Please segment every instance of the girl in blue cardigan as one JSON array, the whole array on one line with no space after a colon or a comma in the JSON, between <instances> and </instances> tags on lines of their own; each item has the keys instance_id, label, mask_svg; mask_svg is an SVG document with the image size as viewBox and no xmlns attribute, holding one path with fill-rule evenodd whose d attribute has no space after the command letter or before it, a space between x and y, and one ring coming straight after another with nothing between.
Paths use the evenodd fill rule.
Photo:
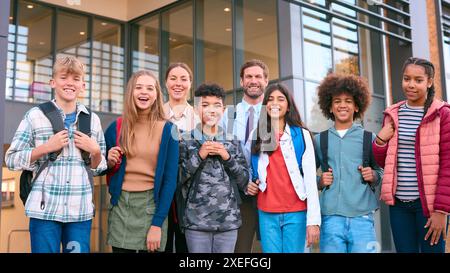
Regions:
<instances>
[{"instance_id":1,"label":"girl in blue cardigan","mask_svg":"<svg viewBox=\"0 0 450 273\"><path fill-rule=\"evenodd\" d=\"M108 221L108 242L112 247L114 252L145 252L164 251L167 235L167 216L176 186L179 153L177 127L164 119L161 89L157 79L151 72L143 70L133 74L128 83L125 98L123 116L111 124L106 131L105 136L107 152L109 191L111 195L111 205Z\"/></svg>"}]
</instances>

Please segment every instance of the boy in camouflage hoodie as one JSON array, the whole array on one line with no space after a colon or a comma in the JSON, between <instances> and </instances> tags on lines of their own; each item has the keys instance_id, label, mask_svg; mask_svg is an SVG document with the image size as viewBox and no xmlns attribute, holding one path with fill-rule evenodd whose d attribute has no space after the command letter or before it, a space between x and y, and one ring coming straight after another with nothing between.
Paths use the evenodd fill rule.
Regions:
<instances>
[{"instance_id":1,"label":"boy in camouflage hoodie","mask_svg":"<svg viewBox=\"0 0 450 273\"><path fill-rule=\"evenodd\" d=\"M215 84L203 84L195 90L196 110L202 122L193 131L183 134L180 144L180 158L184 184L183 187L188 189L186 204L183 219L183 225L185 232L188 249L190 253L230 253L234 251L237 237L237 231L241 225L241 219L239 207L240 200L238 188L242 190L246 189L249 178L248 166L239 141L226 134L219 125L224 109L225 92L221 87Z\"/></svg>"}]
</instances>

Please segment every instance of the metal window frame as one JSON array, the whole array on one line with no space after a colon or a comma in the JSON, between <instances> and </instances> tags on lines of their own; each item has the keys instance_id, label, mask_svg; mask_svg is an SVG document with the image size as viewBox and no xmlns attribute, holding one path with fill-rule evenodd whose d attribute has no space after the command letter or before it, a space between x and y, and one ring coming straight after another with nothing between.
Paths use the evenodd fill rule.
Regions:
<instances>
[{"instance_id":1,"label":"metal window frame","mask_svg":"<svg viewBox=\"0 0 450 273\"><path fill-rule=\"evenodd\" d=\"M411 34L411 25L400 23L386 16L384 11L378 14L358 6L353 6L341 0L326 0L326 8L309 2L305 0L282 0L289 3L301 6L327 15L357 25L383 34L390 37L395 38L408 43L412 43ZM399 28L406 35L401 35L393 32L386 28L385 29L368 24L359 20L334 11L327 7L332 7L327 3L335 3L337 4L353 10L360 14L374 18L387 25L394 25ZM410 18L409 13L387 4L380 2L376 2L376 5L380 7L380 10L393 13L397 15L406 18L408 22ZM396 2L407 6L409 11L409 2L405 1L398 1Z\"/></svg>"},{"instance_id":2,"label":"metal window frame","mask_svg":"<svg viewBox=\"0 0 450 273\"><path fill-rule=\"evenodd\" d=\"M121 44L120 46L124 48L127 44L124 38L127 33L125 29L127 22L87 12L85 12L36 0L11 0L11 3L14 7L13 23L15 24L15 28L14 54L13 71L12 92L12 96L9 100L16 101L16 85L15 81L16 75L17 51L17 41L19 6L19 1L26 1L52 10L51 42L51 47L52 65L54 64L57 53L57 39L58 15L62 12L74 15L87 17L88 22L87 31L87 41L90 45L90 50L89 63L90 67L89 76L91 80L89 87L92 87L92 61L93 31L93 20L105 20L120 26ZM92 108L92 88L89 88L89 107ZM124 70L127 70L126 64L127 56L124 56ZM126 86L127 77L124 77L123 81L123 86ZM54 91L52 88L51 94L51 98L54 99ZM95 111L99 113L103 111Z\"/></svg>"}]
</instances>

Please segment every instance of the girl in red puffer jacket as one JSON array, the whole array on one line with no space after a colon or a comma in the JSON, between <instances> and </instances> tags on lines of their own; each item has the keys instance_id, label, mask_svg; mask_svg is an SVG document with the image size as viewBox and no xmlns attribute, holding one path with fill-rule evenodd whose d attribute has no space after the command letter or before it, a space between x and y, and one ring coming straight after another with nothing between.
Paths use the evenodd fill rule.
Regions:
<instances>
[{"instance_id":1,"label":"girl in red puffer jacket","mask_svg":"<svg viewBox=\"0 0 450 273\"><path fill-rule=\"evenodd\" d=\"M390 217L391 227L397 252L428 252L441 253L445 252L445 243L447 224L447 216L450 209L450 105L434 98L435 91L433 82L435 71L433 64L427 60L416 58L408 58L403 67L402 88L407 100L397 103L384 111L384 126L378 134L373 146L374 154L378 164L384 168L384 175L382 183L381 198L386 204L390 205Z\"/></svg>"}]
</instances>

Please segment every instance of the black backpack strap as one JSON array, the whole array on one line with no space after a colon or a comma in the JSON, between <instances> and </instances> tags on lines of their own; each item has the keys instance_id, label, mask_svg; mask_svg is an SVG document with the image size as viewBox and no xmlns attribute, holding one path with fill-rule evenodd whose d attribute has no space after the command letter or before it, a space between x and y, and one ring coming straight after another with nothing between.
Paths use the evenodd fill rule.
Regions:
<instances>
[{"instance_id":1,"label":"black backpack strap","mask_svg":"<svg viewBox=\"0 0 450 273\"><path fill-rule=\"evenodd\" d=\"M326 130L320 133L320 145L322 157L322 165L321 163L322 168L322 172L328 172L329 167L328 160L328 130ZM330 187L331 186L326 186L325 188L327 191Z\"/></svg>"},{"instance_id":2,"label":"black backpack strap","mask_svg":"<svg viewBox=\"0 0 450 273\"><path fill-rule=\"evenodd\" d=\"M84 112L85 111L80 111L78 118L78 130L83 133L90 137L91 137L91 113L90 109L86 107L88 113ZM90 167L91 163L90 155L87 151L81 150L81 155L83 160L85 164L85 168L88 175L88 176L92 191L92 201L94 208L94 218L95 216L95 212L94 191L94 186L93 175L92 171Z\"/></svg>"},{"instance_id":3,"label":"black backpack strap","mask_svg":"<svg viewBox=\"0 0 450 273\"><path fill-rule=\"evenodd\" d=\"M364 130L363 143L363 166L364 168L369 167L373 168L375 160L374 159L372 147L372 132ZM374 189L373 183L369 183L363 180L362 183L364 184L368 184L372 190L374 193L375 191L375 187Z\"/></svg>"},{"instance_id":4,"label":"black backpack strap","mask_svg":"<svg viewBox=\"0 0 450 273\"><path fill-rule=\"evenodd\" d=\"M54 134L55 134L65 129L63 120L61 114L59 110L54 104L51 100L47 102L39 105L38 106L40 109L49 120L52 126ZM58 152L53 152L49 154L49 157L50 161L55 161L57 157L61 151L56 151Z\"/></svg>"},{"instance_id":5,"label":"black backpack strap","mask_svg":"<svg viewBox=\"0 0 450 273\"><path fill-rule=\"evenodd\" d=\"M363 143L363 168L371 166L372 146L372 133L368 131L364 130Z\"/></svg>"},{"instance_id":6,"label":"black backpack strap","mask_svg":"<svg viewBox=\"0 0 450 273\"><path fill-rule=\"evenodd\" d=\"M78 130L87 135L91 138L91 112L87 107L88 113L81 111L78 117ZM90 154L87 152L82 150L81 153L83 159L86 165L90 166Z\"/></svg>"},{"instance_id":7,"label":"black backpack strap","mask_svg":"<svg viewBox=\"0 0 450 273\"><path fill-rule=\"evenodd\" d=\"M320 133L320 146L322 157L322 162L321 167L322 165L322 171L324 172L328 171L329 167L328 162L328 130L326 130Z\"/></svg>"}]
</instances>

